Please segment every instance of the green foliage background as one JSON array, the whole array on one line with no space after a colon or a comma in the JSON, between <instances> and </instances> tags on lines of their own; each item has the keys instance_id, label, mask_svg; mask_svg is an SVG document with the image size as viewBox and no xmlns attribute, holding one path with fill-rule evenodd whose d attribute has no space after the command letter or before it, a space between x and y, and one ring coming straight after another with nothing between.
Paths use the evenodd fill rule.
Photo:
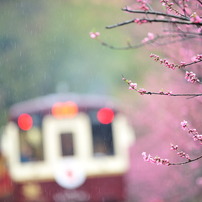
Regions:
<instances>
[{"instance_id":1,"label":"green foliage background","mask_svg":"<svg viewBox=\"0 0 202 202\"><path fill-rule=\"evenodd\" d=\"M0 68L1 72L0 77L0 110L1 116L0 124L5 124L8 107L17 102L38 96L56 92L58 88L65 90L82 93L99 93L114 95L119 95L126 87L121 80L121 75L127 72L128 75L133 74L136 81L141 80L141 76L143 69L138 67L146 65L147 62L141 63L143 57L140 52L134 51L115 51L102 46L96 42L89 38L89 31L100 31L103 39L109 43L119 45L125 45L129 35L124 29L106 30L104 26L118 22L127 17L119 10L123 5L115 1L81 0L34 0L0 0Z\"/></svg>"}]
</instances>

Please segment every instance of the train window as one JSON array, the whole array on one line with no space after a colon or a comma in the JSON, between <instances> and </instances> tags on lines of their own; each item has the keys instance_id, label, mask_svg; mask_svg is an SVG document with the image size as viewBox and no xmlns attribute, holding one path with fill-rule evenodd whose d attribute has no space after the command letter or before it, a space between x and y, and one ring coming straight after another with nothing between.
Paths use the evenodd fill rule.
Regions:
<instances>
[{"instance_id":1,"label":"train window","mask_svg":"<svg viewBox=\"0 0 202 202\"><path fill-rule=\"evenodd\" d=\"M20 160L22 163L36 161L40 161L44 159L43 152L42 132L41 127L41 123L42 117L40 116L36 116L32 115L33 123L32 127L28 130L24 130L20 129L19 132L19 137L20 155Z\"/></svg>"},{"instance_id":2,"label":"train window","mask_svg":"<svg viewBox=\"0 0 202 202\"><path fill-rule=\"evenodd\" d=\"M27 131L20 131L20 160L22 163L27 162L34 161L38 161L43 160L43 155L42 140L42 136L40 130L36 128L32 128L31 130Z\"/></svg>"},{"instance_id":3,"label":"train window","mask_svg":"<svg viewBox=\"0 0 202 202\"><path fill-rule=\"evenodd\" d=\"M70 156L74 155L73 139L73 134L71 133L61 133L60 138L61 138L62 152L62 156Z\"/></svg>"},{"instance_id":4,"label":"train window","mask_svg":"<svg viewBox=\"0 0 202 202\"><path fill-rule=\"evenodd\" d=\"M97 157L99 156L114 155L114 149L113 140L112 127L111 123L107 124L102 124L98 121L97 116L97 111L95 110L91 111L90 110L89 114L91 121L92 130L93 148L93 155Z\"/></svg>"}]
</instances>

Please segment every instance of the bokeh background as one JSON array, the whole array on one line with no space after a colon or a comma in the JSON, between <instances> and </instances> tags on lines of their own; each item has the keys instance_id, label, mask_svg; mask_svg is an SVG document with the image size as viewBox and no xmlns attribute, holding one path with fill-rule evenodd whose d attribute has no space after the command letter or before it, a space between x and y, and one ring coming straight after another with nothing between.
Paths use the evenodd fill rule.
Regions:
<instances>
[{"instance_id":1,"label":"bokeh background","mask_svg":"<svg viewBox=\"0 0 202 202\"><path fill-rule=\"evenodd\" d=\"M180 126L181 121L188 118L195 127L202 131L201 125L201 100L197 100L181 98L172 98L140 96L131 91L127 91L127 86L121 79L122 75L138 83L139 87L144 87L150 90L170 90L174 87L176 91L186 92L192 89L184 81L181 73L175 74L169 70L165 70L159 65L149 59L151 48L147 47L139 49L123 51L119 50L112 50L103 46L98 42L89 37L89 31L100 31L102 40L115 46L126 46L128 42L139 43L147 34L148 29L158 33L158 27L142 27L138 25L131 25L110 30L105 29L106 26L125 20L131 19L131 15L123 12L120 9L131 1L75 0L34 0L0 0L0 7L0 115L0 123L2 127L6 124L8 109L12 104L42 95L59 92L94 93L113 96L118 99L125 109L135 127L137 139L131 150L131 167L127 176L129 197L131 201L143 202L182 201L201 201L201 178L202 174L199 162L184 167L167 167L151 165L143 161L141 155L143 151L150 152L153 156L157 155L179 161L174 153L169 151L170 143L178 144L188 152L198 155L200 150L186 134L182 133ZM161 49L155 52L163 54Z\"/></svg>"},{"instance_id":2,"label":"bokeh background","mask_svg":"<svg viewBox=\"0 0 202 202\"><path fill-rule=\"evenodd\" d=\"M94 31L99 31L106 42L119 46L124 46L130 38L130 35L126 29L112 30L106 30L105 26L109 25L124 19L127 16L121 15L120 10L124 2L88 0L86 1L77 0L67 1L63 0L55 1L51 0L33 1L20 0L14 1L10 0L8 1L1 1L0 11L1 11L0 25L1 29L0 34L0 67L1 71L0 78L0 97L1 123L5 123L5 115L8 107L14 103L41 95L58 92L62 92L67 91L83 93L99 93L111 95L120 95L125 88L124 84L121 80L121 75L127 73L128 75L133 74L137 80L144 70L145 62L141 60L142 56L138 51L114 51L102 46L94 41L89 37L89 32Z\"/></svg>"}]
</instances>

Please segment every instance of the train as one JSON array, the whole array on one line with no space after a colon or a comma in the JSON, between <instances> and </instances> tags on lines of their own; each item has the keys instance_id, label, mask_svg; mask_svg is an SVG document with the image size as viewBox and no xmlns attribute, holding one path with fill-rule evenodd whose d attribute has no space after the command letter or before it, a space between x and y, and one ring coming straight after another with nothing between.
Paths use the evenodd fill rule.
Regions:
<instances>
[{"instance_id":1,"label":"train","mask_svg":"<svg viewBox=\"0 0 202 202\"><path fill-rule=\"evenodd\" d=\"M4 190L11 193L0 193L0 195L9 197L8 202L122 202L126 201L126 197L125 174L130 166L129 149L135 140L135 135L134 130L127 117L117 102L106 96L68 93L66 94L52 94L39 97L14 104L10 109L8 114L9 120L3 131L1 139L1 155L5 162L0 165L4 170L0 169L0 190L4 185Z\"/></svg>"}]
</instances>

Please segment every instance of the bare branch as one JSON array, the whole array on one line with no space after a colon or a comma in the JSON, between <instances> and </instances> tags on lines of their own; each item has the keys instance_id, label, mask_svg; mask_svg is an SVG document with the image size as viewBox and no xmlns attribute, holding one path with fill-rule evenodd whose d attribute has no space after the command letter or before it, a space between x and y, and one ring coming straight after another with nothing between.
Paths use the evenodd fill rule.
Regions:
<instances>
[{"instance_id":1,"label":"bare branch","mask_svg":"<svg viewBox=\"0 0 202 202\"><path fill-rule=\"evenodd\" d=\"M169 166L173 165L171 166L180 165L184 165L198 160L202 158L202 155L194 159L190 159L184 162L178 163L170 163L168 164Z\"/></svg>"},{"instance_id":2,"label":"bare branch","mask_svg":"<svg viewBox=\"0 0 202 202\"><path fill-rule=\"evenodd\" d=\"M140 24L143 23L153 23L151 22L160 23L178 24L189 25L193 25L202 26L202 22L198 23L189 21L182 21L162 19L154 19L144 18L138 19L140 18L134 18L134 19L126 21L112 25L105 27L108 29L110 29L122 26L133 23L135 23L136 20L140 22Z\"/></svg>"},{"instance_id":3,"label":"bare branch","mask_svg":"<svg viewBox=\"0 0 202 202\"><path fill-rule=\"evenodd\" d=\"M178 94L168 93L170 94L161 92L158 93L156 92L153 92L147 91L149 92L145 92L144 94L149 95L165 95L169 96L167 95L177 97L177 96L180 97L197 97L202 96L202 93L192 93Z\"/></svg>"},{"instance_id":4,"label":"bare branch","mask_svg":"<svg viewBox=\"0 0 202 202\"><path fill-rule=\"evenodd\" d=\"M194 64L202 62L202 60L197 60L199 61L195 61L190 63L185 64L184 67L189 66L193 64Z\"/></svg>"},{"instance_id":5,"label":"bare branch","mask_svg":"<svg viewBox=\"0 0 202 202\"><path fill-rule=\"evenodd\" d=\"M201 4L202 6L202 1L201 0L196 0Z\"/></svg>"},{"instance_id":6,"label":"bare branch","mask_svg":"<svg viewBox=\"0 0 202 202\"><path fill-rule=\"evenodd\" d=\"M149 11L135 10L131 10L126 7L127 8L123 8L122 10L127 12L134 13L146 14L147 16L147 14L159 16L162 16L174 18L182 20L189 21L189 18L175 15L173 15L161 12L155 11Z\"/></svg>"},{"instance_id":7,"label":"bare branch","mask_svg":"<svg viewBox=\"0 0 202 202\"><path fill-rule=\"evenodd\" d=\"M173 44L179 42L186 40L193 39L193 38L197 38L199 36L195 35L195 37L191 32L190 34L182 33L181 34L177 33L178 34L170 34L158 35L153 39L147 41L143 43L133 45L129 44L127 45L129 46L118 47L114 46L100 40L99 40L103 46L105 46L111 49L118 50L127 50L139 48L150 44L154 44L158 46L161 46ZM158 42L159 40L163 40L168 38L177 38L179 39L170 40L166 42Z\"/></svg>"}]
</instances>

